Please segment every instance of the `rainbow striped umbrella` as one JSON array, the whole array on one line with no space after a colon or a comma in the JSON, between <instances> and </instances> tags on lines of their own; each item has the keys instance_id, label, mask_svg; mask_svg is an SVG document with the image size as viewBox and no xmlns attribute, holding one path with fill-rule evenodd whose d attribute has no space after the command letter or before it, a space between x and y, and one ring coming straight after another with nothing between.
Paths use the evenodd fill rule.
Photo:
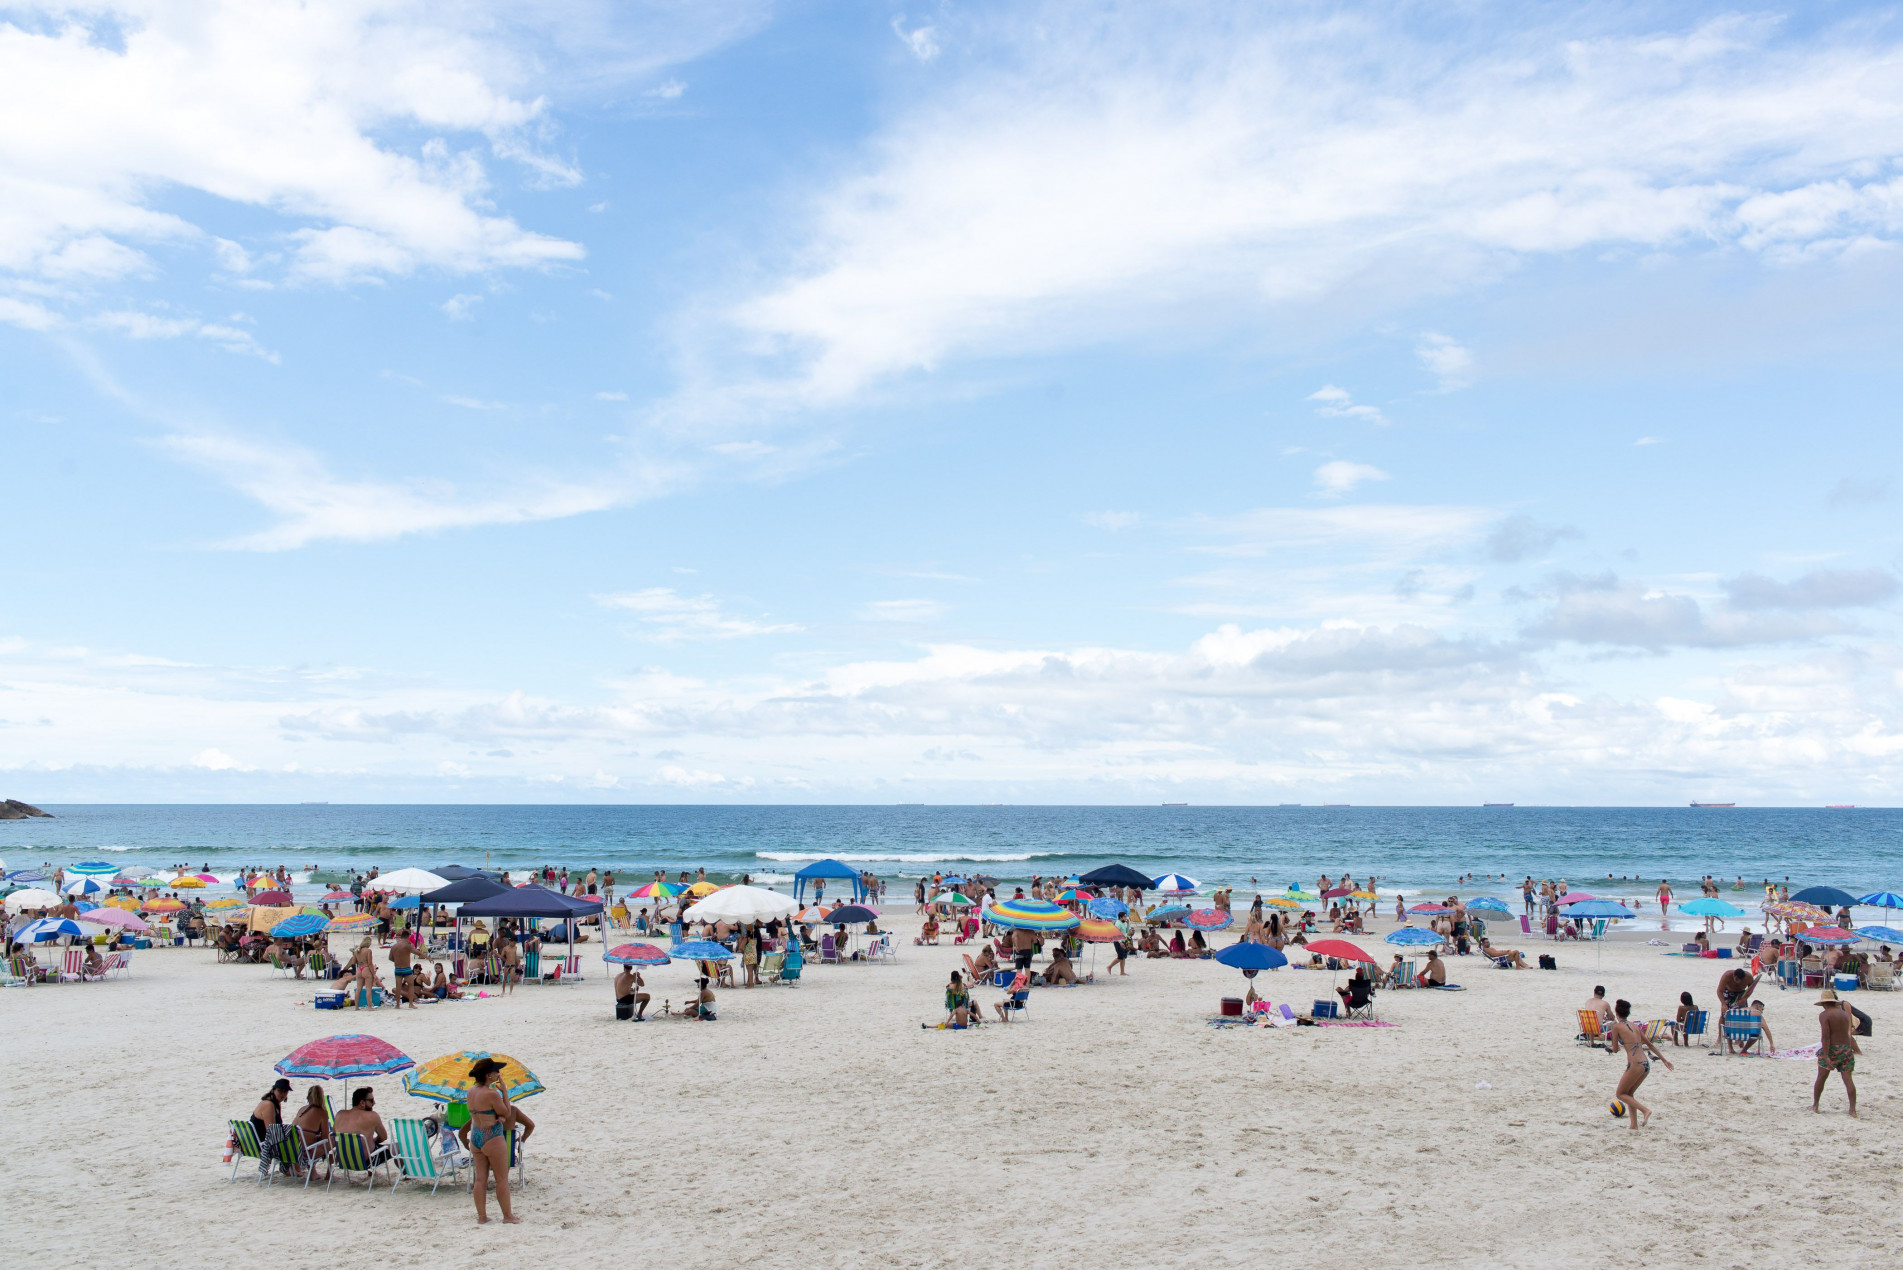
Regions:
<instances>
[{"instance_id":1,"label":"rainbow striped umbrella","mask_svg":"<svg viewBox=\"0 0 1903 1270\"><path fill-rule=\"evenodd\" d=\"M985 918L993 924L1010 928L1052 932L1070 930L1078 926L1080 918L1059 906L1042 900L1013 898L997 903L985 911Z\"/></svg>"},{"instance_id":2,"label":"rainbow striped umbrella","mask_svg":"<svg viewBox=\"0 0 1903 1270\"><path fill-rule=\"evenodd\" d=\"M1796 901L1785 901L1769 905L1765 911L1788 920L1799 920L1808 922L1823 923L1831 921L1831 914L1814 905Z\"/></svg>"},{"instance_id":3,"label":"rainbow striped umbrella","mask_svg":"<svg viewBox=\"0 0 1903 1270\"><path fill-rule=\"evenodd\" d=\"M511 1056L480 1051L464 1051L431 1059L404 1076L404 1089L412 1096L443 1103L465 1102L475 1082L469 1071L479 1059L489 1058L501 1064L501 1070L491 1081L492 1086L499 1083L512 1103L545 1091L545 1087L525 1065Z\"/></svg>"},{"instance_id":4,"label":"rainbow striped umbrella","mask_svg":"<svg viewBox=\"0 0 1903 1270\"><path fill-rule=\"evenodd\" d=\"M1065 904L1085 902L1096 897L1089 890L1079 887L1070 887L1062 891L1057 898L1059 903Z\"/></svg>"},{"instance_id":5,"label":"rainbow striped umbrella","mask_svg":"<svg viewBox=\"0 0 1903 1270\"><path fill-rule=\"evenodd\" d=\"M331 924L323 916L311 914L298 914L279 922L271 928L270 933L275 937L294 938L318 934L328 929Z\"/></svg>"},{"instance_id":6,"label":"rainbow striped umbrella","mask_svg":"<svg viewBox=\"0 0 1903 1270\"><path fill-rule=\"evenodd\" d=\"M1183 920L1186 925L1206 931L1219 931L1227 928L1233 924L1233 914L1212 908L1195 910L1187 914Z\"/></svg>"},{"instance_id":7,"label":"rainbow striped umbrella","mask_svg":"<svg viewBox=\"0 0 1903 1270\"><path fill-rule=\"evenodd\" d=\"M1079 923L1075 931L1078 938L1089 943L1116 942L1124 938L1124 934L1114 922L1095 918L1086 918Z\"/></svg>"},{"instance_id":8,"label":"rainbow striped umbrella","mask_svg":"<svg viewBox=\"0 0 1903 1270\"><path fill-rule=\"evenodd\" d=\"M682 892L680 887L664 882L651 882L629 893L634 898L666 898L678 896Z\"/></svg>"},{"instance_id":9,"label":"rainbow striped umbrella","mask_svg":"<svg viewBox=\"0 0 1903 1270\"><path fill-rule=\"evenodd\" d=\"M102 861L91 861L73 864L66 867L66 874L76 874L88 876L107 876L119 873L119 865Z\"/></svg>"},{"instance_id":10,"label":"rainbow striped umbrella","mask_svg":"<svg viewBox=\"0 0 1903 1270\"><path fill-rule=\"evenodd\" d=\"M340 1034L314 1041L300 1047L275 1064L275 1070L284 1077L324 1080L357 1078L391 1074L415 1067L414 1061L386 1041L364 1034Z\"/></svg>"}]
</instances>

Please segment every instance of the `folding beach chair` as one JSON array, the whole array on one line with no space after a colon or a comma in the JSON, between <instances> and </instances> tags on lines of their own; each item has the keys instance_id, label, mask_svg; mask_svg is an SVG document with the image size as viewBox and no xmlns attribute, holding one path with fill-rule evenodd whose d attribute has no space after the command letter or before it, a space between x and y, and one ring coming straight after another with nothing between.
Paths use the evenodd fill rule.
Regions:
<instances>
[{"instance_id":1,"label":"folding beach chair","mask_svg":"<svg viewBox=\"0 0 1903 1270\"><path fill-rule=\"evenodd\" d=\"M1875 990L1892 991L1895 986L1894 970L1891 965L1871 960L1864 967L1862 973L1862 982L1864 987Z\"/></svg>"},{"instance_id":2,"label":"folding beach chair","mask_svg":"<svg viewBox=\"0 0 1903 1270\"><path fill-rule=\"evenodd\" d=\"M780 978L785 959L785 954L781 953L764 954L760 960L758 972L762 981L768 983L775 982Z\"/></svg>"},{"instance_id":3,"label":"folding beach chair","mask_svg":"<svg viewBox=\"0 0 1903 1270\"><path fill-rule=\"evenodd\" d=\"M61 967L58 973L59 982L79 982L84 980L84 954L78 947L69 947L64 950Z\"/></svg>"},{"instance_id":4,"label":"folding beach chair","mask_svg":"<svg viewBox=\"0 0 1903 1270\"><path fill-rule=\"evenodd\" d=\"M392 1182L403 1180L431 1183L431 1192L433 1196L443 1180L456 1181L463 1167L471 1167L468 1158L460 1153L447 1153L436 1150L422 1120L413 1118L393 1118L389 1123L399 1168L398 1177ZM445 1148L455 1138L445 1129L441 1135Z\"/></svg>"},{"instance_id":5,"label":"folding beach chair","mask_svg":"<svg viewBox=\"0 0 1903 1270\"><path fill-rule=\"evenodd\" d=\"M1345 1017L1349 1019L1358 1018L1372 1020L1374 1016L1374 989L1370 980L1356 978L1349 981Z\"/></svg>"},{"instance_id":6,"label":"folding beach chair","mask_svg":"<svg viewBox=\"0 0 1903 1270\"><path fill-rule=\"evenodd\" d=\"M1803 980L1801 963L1795 959L1788 958L1779 960L1777 964L1777 979L1780 990L1787 988L1802 988Z\"/></svg>"},{"instance_id":7,"label":"folding beach chair","mask_svg":"<svg viewBox=\"0 0 1903 1270\"><path fill-rule=\"evenodd\" d=\"M1519 918L1520 927L1523 934L1531 937L1534 933L1532 929L1529 917L1523 913Z\"/></svg>"},{"instance_id":8,"label":"folding beach chair","mask_svg":"<svg viewBox=\"0 0 1903 1270\"><path fill-rule=\"evenodd\" d=\"M228 1181L235 1181L238 1171L247 1160L262 1161L262 1150L253 1125L248 1118L229 1120L231 1134L235 1144L231 1173Z\"/></svg>"},{"instance_id":9,"label":"folding beach chair","mask_svg":"<svg viewBox=\"0 0 1903 1270\"><path fill-rule=\"evenodd\" d=\"M1721 1026L1726 1053L1745 1055L1762 1040L1762 1019L1749 1009L1728 1010L1722 1015ZM1734 1052L1733 1045L1738 1047Z\"/></svg>"},{"instance_id":10,"label":"folding beach chair","mask_svg":"<svg viewBox=\"0 0 1903 1270\"><path fill-rule=\"evenodd\" d=\"M1694 1037L1706 1038L1708 1034L1707 1030L1709 1014L1708 1010L1694 1009L1689 1011L1681 1030L1681 1035L1688 1040ZM1709 1040L1705 1042L1709 1049Z\"/></svg>"},{"instance_id":11,"label":"folding beach chair","mask_svg":"<svg viewBox=\"0 0 1903 1270\"><path fill-rule=\"evenodd\" d=\"M1581 1009L1577 1011L1580 1029L1576 1039L1579 1044L1597 1048L1602 1046L1605 1038L1598 1012L1590 1009Z\"/></svg>"},{"instance_id":12,"label":"folding beach chair","mask_svg":"<svg viewBox=\"0 0 1903 1270\"><path fill-rule=\"evenodd\" d=\"M349 1174L363 1173L369 1188L373 1191L377 1172L391 1160L389 1143L372 1151L366 1135L353 1133L333 1134L331 1154L334 1170L341 1170ZM330 1188L331 1178L327 1176L326 1191Z\"/></svg>"},{"instance_id":13,"label":"folding beach chair","mask_svg":"<svg viewBox=\"0 0 1903 1270\"><path fill-rule=\"evenodd\" d=\"M1008 991L1004 1001L1004 1021L1010 1022L1013 1015L1021 1015L1027 1006L1030 993L1030 982L1028 974L1021 972L1012 980L1013 987ZM1015 986L1022 981L1023 987Z\"/></svg>"},{"instance_id":14,"label":"folding beach chair","mask_svg":"<svg viewBox=\"0 0 1903 1270\"><path fill-rule=\"evenodd\" d=\"M276 1164L283 1175L292 1178L305 1163L301 1135L294 1125L283 1124L268 1126L266 1139L261 1144L260 1182L266 1185L271 1183L273 1171L269 1165Z\"/></svg>"},{"instance_id":15,"label":"folding beach chair","mask_svg":"<svg viewBox=\"0 0 1903 1270\"><path fill-rule=\"evenodd\" d=\"M273 953L270 958L274 977L290 977L292 973L290 965L281 954Z\"/></svg>"},{"instance_id":16,"label":"folding beach chair","mask_svg":"<svg viewBox=\"0 0 1903 1270\"><path fill-rule=\"evenodd\" d=\"M297 1147L305 1165L304 1189L308 1190L310 1182L314 1176L316 1163L321 1159L326 1163L327 1170L332 1166L329 1157L329 1140L327 1136L322 1138L309 1136L300 1128L293 1125L290 1131L295 1134ZM317 1154L320 1147L324 1154Z\"/></svg>"},{"instance_id":17,"label":"folding beach chair","mask_svg":"<svg viewBox=\"0 0 1903 1270\"><path fill-rule=\"evenodd\" d=\"M123 949L112 954L108 960L108 973L118 977L129 977L130 960L131 954L130 950Z\"/></svg>"},{"instance_id":18,"label":"folding beach chair","mask_svg":"<svg viewBox=\"0 0 1903 1270\"><path fill-rule=\"evenodd\" d=\"M830 934L823 934L820 941L820 959L823 964L839 964L840 958L834 936Z\"/></svg>"}]
</instances>

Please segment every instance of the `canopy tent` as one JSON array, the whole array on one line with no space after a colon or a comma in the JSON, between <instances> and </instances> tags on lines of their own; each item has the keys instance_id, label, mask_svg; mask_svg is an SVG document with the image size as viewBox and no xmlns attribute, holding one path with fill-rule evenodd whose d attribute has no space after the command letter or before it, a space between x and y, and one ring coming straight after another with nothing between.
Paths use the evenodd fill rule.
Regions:
<instances>
[{"instance_id":1,"label":"canopy tent","mask_svg":"<svg viewBox=\"0 0 1903 1270\"><path fill-rule=\"evenodd\" d=\"M465 866L451 864L433 868L429 871L451 882L460 881L474 877L493 877L493 875L482 870L472 869Z\"/></svg>"},{"instance_id":2,"label":"canopy tent","mask_svg":"<svg viewBox=\"0 0 1903 1270\"><path fill-rule=\"evenodd\" d=\"M1084 885L1099 886L1134 887L1143 890L1154 889L1154 883L1149 876L1121 864L1111 864L1081 875L1080 880Z\"/></svg>"},{"instance_id":3,"label":"canopy tent","mask_svg":"<svg viewBox=\"0 0 1903 1270\"><path fill-rule=\"evenodd\" d=\"M470 917L511 917L541 919L546 918L563 920L568 940L568 958L573 958L574 921L581 917L602 915L604 906L600 899L575 899L535 884L526 884L489 897L463 904L459 911L459 919ZM606 941L607 927L604 920L601 935Z\"/></svg>"},{"instance_id":4,"label":"canopy tent","mask_svg":"<svg viewBox=\"0 0 1903 1270\"><path fill-rule=\"evenodd\" d=\"M512 892L511 888L478 874L452 882L446 886L421 894L422 902L429 905L446 904L465 904Z\"/></svg>"},{"instance_id":5,"label":"canopy tent","mask_svg":"<svg viewBox=\"0 0 1903 1270\"><path fill-rule=\"evenodd\" d=\"M853 887L853 900L858 901L867 898L860 871L835 859L824 859L805 866L795 873L794 899L803 903L806 884L810 881L821 879L849 879Z\"/></svg>"}]
</instances>

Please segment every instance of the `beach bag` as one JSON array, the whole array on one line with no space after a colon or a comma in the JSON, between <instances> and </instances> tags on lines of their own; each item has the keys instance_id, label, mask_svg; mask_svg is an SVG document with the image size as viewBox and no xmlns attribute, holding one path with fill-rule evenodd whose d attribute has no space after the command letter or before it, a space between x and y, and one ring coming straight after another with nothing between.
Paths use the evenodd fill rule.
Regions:
<instances>
[{"instance_id":1,"label":"beach bag","mask_svg":"<svg viewBox=\"0 0 1903 1270\"><path fill-rule=\"evenodd\" d=\"M1549 954L1541 954L1538 959L1539 968L1545 970L1557 970L1557 965L1556 958Z\"/></svg>"}]
</instances>

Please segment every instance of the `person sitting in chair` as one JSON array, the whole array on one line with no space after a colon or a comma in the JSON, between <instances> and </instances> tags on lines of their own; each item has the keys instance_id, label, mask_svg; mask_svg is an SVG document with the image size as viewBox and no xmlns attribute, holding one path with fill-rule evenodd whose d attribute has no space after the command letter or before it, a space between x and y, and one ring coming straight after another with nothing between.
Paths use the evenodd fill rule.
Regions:
<instances>
[{"instance_id":1,"label":"person sitting in chair","mask_svg":"<svg viewBox=\"0 0 1903 1270\"><path fill-rule=\"evenodd\" d=\"M1065 948L1060 944L1053 951L1049 965L1044 973L1043 977L1045 984L1067 984L1074 985L1080 982L1079 978Z\"/></svg>"},{"instance_id":2,"label":"person sitting in chair","mask_svg":"<svg viewBox=\"0 0 1903 1270\"><path fill-rule=\"evenodd\" d=\"M1496 965L1505 968L1521 969L1530 968L1519 950L1498 948L1483 936L1480 946L1483 955L1494 961Z\"/></svg>"},{"instance_id":3,"label":"person sitting in chair","mask_svg":"<svg viewBox=\"0 0 1903 1270\"><path fill-rule=\"evenodd\" d=\"M1355 1006L1357 995L1364 1004L1371 997L1372 983L1367 962L1357 962L1356 970L1348 986L1334 989L1341 1000L1344 1015Z\"/></svg>"},{"instance_id":4,"label":"person sitting in chair","mask_svg":"<svg viewBox=\"0 0 1903 1270\"><path fill-rule=\"evenodd\" d=\"M1426 965L1416 977L1417 987L1430 988L1443 986L1446 981L1446 973L1444 964L1439 957L1439 952L1437 948L1429 951Z\"/></svg>"},{"instance_id":5,"label":"person sitting in chair","mask_svg":"<svg viewBox=\"0 0 1903 1270\"><path fill-rule=\"evenodd\" d=\"M987 944L980 951L975 959L969 954L964 955L967 968L974 982L981 982L990 978L999 966L995 950Z\"/></svg>"},{"instance_id":6,"label":"person sitting in chair","mask_svg":"<svg viewBox=\"0 0 1903 1270\"><path fill-rule=\"evenodd\" d=\"M915 945L937 945L941 929L935 916L928 916L921 928L921 933L915 940Z\"/></svg>"}]
</instances>

